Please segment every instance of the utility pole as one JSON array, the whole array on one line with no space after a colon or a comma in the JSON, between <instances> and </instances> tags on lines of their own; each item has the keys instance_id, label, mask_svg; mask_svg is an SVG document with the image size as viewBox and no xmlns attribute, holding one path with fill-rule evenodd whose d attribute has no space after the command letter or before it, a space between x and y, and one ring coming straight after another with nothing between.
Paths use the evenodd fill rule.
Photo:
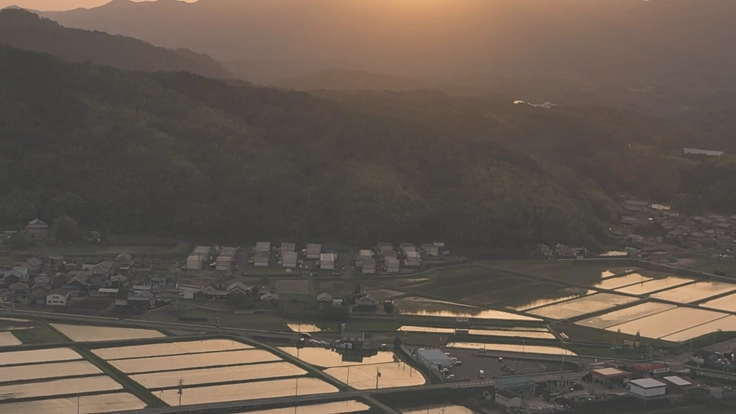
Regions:
<instances>
[{"instance_id":1,"label":"utility pole","mask_svg":"<svg viewBox=\"0 0 736 414\"><path fill-rule=\"evenodd\" d=\"M347 368L347 372L346 385L350 386L349 385L349 379L350 367L348 364Z\"/></svg>"},{"instance_id":2,"label":"utility pole","mask_svg":"<svg viewBox=\"0 0 736 414\"><path fill-rule=\"evenodd\" d=\"M381 376L381 374L379 369L377 366L376 383L376 392L378 392L379 380L379 379Z\"/></svg>"},{"instance_id":3,"label":"utility pole","mask_svg":"<svg viewBox=\"0 0 736 414\"><path fill-rule=\"evenodd\" d=\"M78 394L77 399L77 414L80 414L80 397Z\"/></svg>"},{"instance_id":4,"label":"utility pole","mask_svg":"<svg viewBox=\"0 0 736 414\"><path fill-rule=\"evenodd\" d=\"M178 385L178 400L179 414L181 414L182 397L183 393L183 379L180 379Z\"/></svg>"}]
</instances>

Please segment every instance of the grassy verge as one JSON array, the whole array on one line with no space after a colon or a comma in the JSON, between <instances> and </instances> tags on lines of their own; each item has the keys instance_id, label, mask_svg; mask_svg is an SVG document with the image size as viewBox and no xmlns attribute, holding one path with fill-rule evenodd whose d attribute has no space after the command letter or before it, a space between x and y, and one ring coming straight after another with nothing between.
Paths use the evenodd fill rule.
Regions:
<instances>
[{"instance_id":1,"label":"grassy verge","mask_svg":"<svg viewBox=\"0 0 736 414\"><path fill-rule=\"evenodd\" d=\"M132 380L126 375L112 366L85 347L78 345L74 345L73 348L76 351L92 364L96 366L104 373L123 386L125 390L133 394L150 407L164 407L169 406L143 386Z\"/></svg>"},{"instance_id":2,"label":"grassy verge","mask_svg":"<svg viewBox=\"0 0 736 414\"><path fill-rule=\"evenodd\" d=\"M44 344L53 343L70 342L70 340L48 325L44 323L39 323L37 326L31 329L17 330L12 331L15 336L24 344Z\"/></svg>"}]
</instances>

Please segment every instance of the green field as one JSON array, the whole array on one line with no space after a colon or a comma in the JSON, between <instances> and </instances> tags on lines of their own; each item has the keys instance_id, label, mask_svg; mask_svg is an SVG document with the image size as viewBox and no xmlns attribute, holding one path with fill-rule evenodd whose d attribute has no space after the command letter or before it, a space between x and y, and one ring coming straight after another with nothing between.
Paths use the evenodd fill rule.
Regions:
<instances>
[{"instance_id":1,"label":"green field","mask_svg":"<svg viewBox=\"0 0 736 414\"><path fill-rule=\"evenodd\" d=\"M715 271L723 272L728 276L736 276L736 261L732 259L727 259L717 260L710 259L700 262L699 264L692 268L692 270L708 273L715 273Z\"/></svg>"}]
</instances>

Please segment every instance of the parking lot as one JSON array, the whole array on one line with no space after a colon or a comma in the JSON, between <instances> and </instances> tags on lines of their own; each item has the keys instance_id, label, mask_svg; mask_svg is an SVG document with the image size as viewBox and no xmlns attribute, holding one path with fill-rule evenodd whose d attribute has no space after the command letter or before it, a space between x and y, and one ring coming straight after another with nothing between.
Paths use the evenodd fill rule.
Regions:
<instances>
[{"instance_id":1,"label":"parking lot","mask_svg":"<svg viewBox=\"0 0 736 414\"><path fill-rule=\"evenodd\" d=\"M487 379L510 374L527 375L556 372L561 370L561 363L550 361L537 361L529 359L520 359L508 357L503 357L502 363L498 361L498 356L488 351L485 356L480 356L477 350L450 348L442 348L443 352L448 353L463 363L459 366L454 366L450 369L450 373L455 375L456 381L465 380L476 381L480 380L479 375L479 370L483 370ZM574 367L571 365L565 364L565 371Z\"/></svg>"}]
</instances>

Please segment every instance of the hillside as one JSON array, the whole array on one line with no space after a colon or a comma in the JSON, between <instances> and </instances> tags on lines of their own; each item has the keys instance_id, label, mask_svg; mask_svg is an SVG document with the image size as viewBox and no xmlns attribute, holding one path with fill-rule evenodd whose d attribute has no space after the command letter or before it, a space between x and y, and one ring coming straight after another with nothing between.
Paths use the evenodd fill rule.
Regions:
<instances>
[{"instance_id":1,"label":"hillside","mask_svg":"<svg viewBox=\"0 0 736 414\"><path fill-rule=\"evenodd\" d=\"M22 49L48 53L70 61L89 61L129 70L158 71L185 71L215 78L232 78L232 74L224 67L209 56L186 49L173 50L157 47L143 41L119 35L115 36L100 32L66 28L50 20L40 18L35 14L19 9L0 9L0 43Z\"/></svg>"},{"instance_id":2,"label":"hillside","mask_svg":"<svg viewBox=\"0 0 736 414\"><path fill-rule=\"evenodd\" d=\"M657 79L661 76L730 73L736 69L736 55L729 53L736 37L732 24L736 19L736 3L731 0L688 0L666 1L615 0L432 0L356 0L282 0L278 1L202 0L191 4L173 1L139 2L116 0L98 8L44 13L48 17L68 26L133 36L165 47L188 47L222 60L236 61L247 68L270 62L292 67L290 75L285 68L273 78L245 80L265 81L298 76L330 68L358 69L398 76L427 76L488 73L514 77L600 80L609 79Z\"/></svg>"},{"instance_id":3,"label":"hillside","mask_svg":"<svg viewBox=\"0 0 736 414\"><path fill-rule=\"evenodd\" d=\"M273 86L298 90L318 90L322 89L331 90L392 90L396 91L430 89L442 89L442 85L437 85L430 82L423 82L407 78L387 75L357 70L335 69L328 69L303 76L278 80L268 83Z\"/></svg>"},{"instance_id":4,"label":"hillside","mask_svg":"<svg viewBox=\"0 0 736 414\"><path fill-rule=\"evenodd\" d=\"M250 238L338 239L355 243L388 240L441 239L466 245L517 248L540 242L599 245L608 222L615 220L612 197L624 192L706 208L736 211L736 159L726 156L716 160L685 159L676 145L689 136L665 120L602 107L563 107L547 110L512 104L504 97L454 97L438 92L324 92L322 98L303 93L236 84L181 72L128 72L104 66L64 62L56 57L2 46L0 54L0 109L7 121L0 124L0 225L16 226L37 216L47 221L66 213L97 230Z\"/></svg>"}]
</instances>

